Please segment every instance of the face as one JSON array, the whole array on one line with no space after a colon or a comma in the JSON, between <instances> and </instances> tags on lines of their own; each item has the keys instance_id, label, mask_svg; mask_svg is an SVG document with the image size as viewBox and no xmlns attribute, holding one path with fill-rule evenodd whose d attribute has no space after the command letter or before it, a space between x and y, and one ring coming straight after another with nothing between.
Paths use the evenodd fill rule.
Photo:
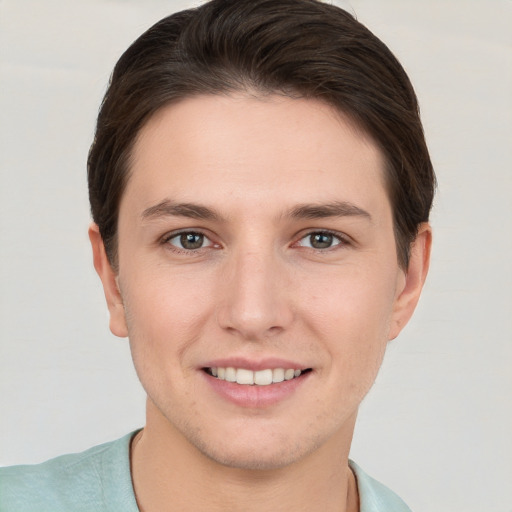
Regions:
<instances>
[{"instance_id":1,"label":"face","mask_svg":"<svg viewBox=\"0 0 512 512\"><path fill-rule=\"evenodd\" d=\"M272 96L261 98L242 94L229 96L198 96L160 110L141 131L135 145L129 181L120 206L118 239L119 267L115 276L96 237L95 263L104 283L114 334L129 337L135 367L148 396L148 426L158 425L179 442L192 446L212 460L234 467L267 468L289 465L325 448L349 444L358 407L376 377L388 340L396 336L414 310L426 269L428 243L420 243L412 252L410 269L407 276L398 267L390 203L385 190L383 159L375 144L329 107L317 101ZM426 238L427 228L421 228L419 239Z\"/></svg>"}]
</instances>

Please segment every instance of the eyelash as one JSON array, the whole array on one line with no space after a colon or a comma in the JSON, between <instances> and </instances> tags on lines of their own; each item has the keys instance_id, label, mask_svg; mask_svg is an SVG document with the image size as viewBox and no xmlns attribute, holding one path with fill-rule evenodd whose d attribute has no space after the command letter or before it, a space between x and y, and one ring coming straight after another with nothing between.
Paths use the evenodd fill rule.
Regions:
<instances>
[{"instance_id":1,"label":"eyelash","mask_svg":"<svg viewBox=\"0 0 512 512\"><path fill-rule=\"evenodd\" d=\"M341 233L335 231L325 230L313 230L308 232L297 241L294 245L298 245L302 241L309 238L310 239L315 235L326 235L333 238L333 239L337 239L338 243L334 243L334 244L324 248L317 248L309 246L305 246L299 245L299 247L303 247L307 249L311 249L318 253L324 253L330 250L336 250L336 248L340 248L351 244L347 236Z\"/></svg>"},{"instance_id":2,"label":"eyelash","mask_svg":"<svg viewBox=\"0 0 512 512\"><path fill-rule=\"evenodd\" d=\"M200 251L205 248L212 247L216 245L206 234L200 231L190 230L185 230L187 231L174 232L164 236L161 241L161 244L169 246L173 251L183 254L190 255L196 255ZM209 241L210 243L207 247L199 247L195 249L186 249L175 245L170 243L173 239L185 236L187 235L193 235L203 237L204 241Z\"/></svg>"},{"instance_id":3,"label":"eyelash","mask_svg":"<svg viewBox=\"0 0 512 512\"><path fill-rule=\"evenodd\" d=\"M170 233L164 236L161 240L161 244L169 247L172 251L190 256L197 255L200 251L212 247L217 248L221 245L216 244L204 233L198 230L188 230L184 231ZM329 230L313 230L306 233L291 245L296 246L306 249L310 249L318 253L323 253L350 245L350 241L348 240L347 236L341 233ZM209 245L192 249L188 249L171 244L171 240L187 235L198 236L203 237L203 241L210 241ZM321 235L331 237L337 240L337 243L323 248L316 248L309 245L302 245L299 243L306 239L310 239L315 235Z\"/></svg>"}]
</instances>

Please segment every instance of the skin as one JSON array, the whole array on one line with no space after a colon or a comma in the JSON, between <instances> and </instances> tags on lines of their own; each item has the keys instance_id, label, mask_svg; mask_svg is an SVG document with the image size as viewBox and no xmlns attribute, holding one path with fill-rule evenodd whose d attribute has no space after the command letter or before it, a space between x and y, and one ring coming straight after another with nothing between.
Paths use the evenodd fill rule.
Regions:
<instances>
[{"instance_id":1,"label":"skin","mask_svg":"<svg viewBox=\"0 0 512 512\"><path fill-rule=\"evenodd\" d=\"M132 470L135 492L141 510L259 510L358 511L357 488L347 462L358 406L376 378L388 341L395 338L414 312L428 268L432 231L424 223L413 246L407 273L398 266L390 203L385 190L382 155L374 143L330 107L318 101L241 93L228 96L197 96L162 109L143 127L134 147L130 179L120 205L118 232L119 265L117 274L109 264L97 226L90 227L95 267L102 281L110 313L110 328L118 336L128 336L137 373L148 395L146 427L132 445ZM254 362L270 356L290 360L312 370L292 394L268 407L240 407L215 393L202 369L209 360L239 356ZM201 247L192 250L180 246L182 232L194 235ZM207 208L209 216L195 206L194 214L174 206L185 203ZM327 245L314 248L315 234Z\"/></svg>"}]
</instances>

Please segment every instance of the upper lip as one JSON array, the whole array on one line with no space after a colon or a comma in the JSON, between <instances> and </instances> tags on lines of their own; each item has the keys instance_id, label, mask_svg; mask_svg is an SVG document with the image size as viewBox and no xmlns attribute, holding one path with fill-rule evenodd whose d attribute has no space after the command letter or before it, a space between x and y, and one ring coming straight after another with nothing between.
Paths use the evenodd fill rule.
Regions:
<instances>
[{"instance_id":1,"label":"upper lip","mask_svg":"<svg viewBox=\"0 0 512 512\"><path fill-rule=\"evenodd\" d=\"M228 368L226 367L241 368L256 371L279 368L288 369L298 369L303 370L311 367L295 361L274 357L270 357L259 359L249 359L245 357L230 357L228 358L221 358L209 361L202 365L202 368Z\"/></svg>"}]
</instances>

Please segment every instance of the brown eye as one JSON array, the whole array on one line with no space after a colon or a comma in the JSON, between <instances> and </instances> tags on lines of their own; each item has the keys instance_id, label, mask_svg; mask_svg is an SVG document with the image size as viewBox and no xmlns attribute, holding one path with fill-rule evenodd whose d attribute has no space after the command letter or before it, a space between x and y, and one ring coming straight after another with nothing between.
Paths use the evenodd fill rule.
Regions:
<instances>
[{"instance_id":1,"label":"brown eye","mask_svg":"<svg viewBox=\"0 0 512 512\"><path fill-rule=\"evenodd\" d=\"M194 232L183 232L168 239L168 243L180 249L189 250L196 250L205 246L205 242L209 242L208 238L204 235L200 233Z\"/></svg>"}]
</instances>

